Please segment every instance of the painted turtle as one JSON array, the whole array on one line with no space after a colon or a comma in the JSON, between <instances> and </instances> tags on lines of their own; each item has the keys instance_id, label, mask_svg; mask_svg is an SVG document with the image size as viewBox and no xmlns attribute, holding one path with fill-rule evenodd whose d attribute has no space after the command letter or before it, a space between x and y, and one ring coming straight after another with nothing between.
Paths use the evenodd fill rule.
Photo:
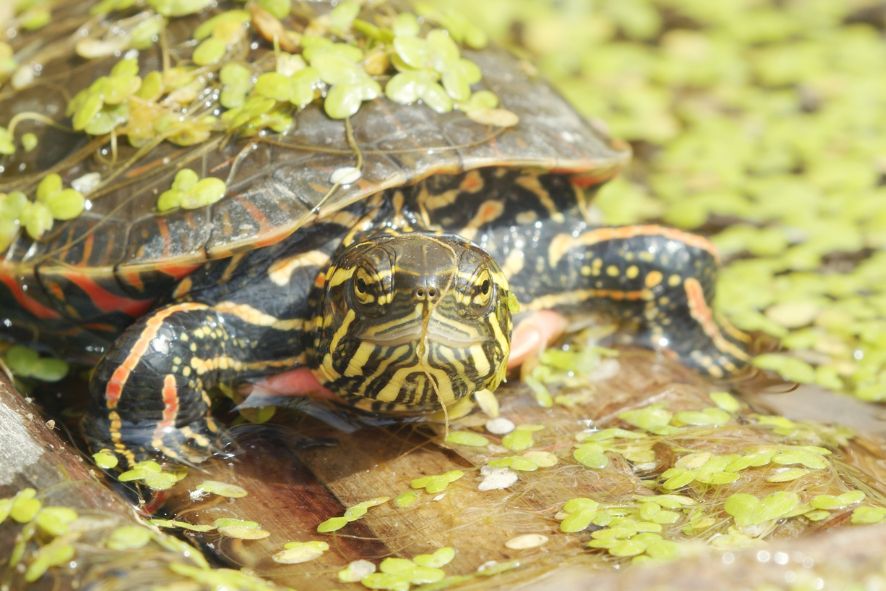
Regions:
<instances>
[{"instance_id":1,"label":"painted turtle","mask_svg":"<svg viewBox=\"0 0 886 591\"><path fill-rule=\"evenodd\" d=\"M624 167L630 150L589 125L554 91L502 51L465 52L484 74L479 87L494 92L518 124L502 129L475 122L460 112L375 98L346 120L331 119L315 102L302 109L284 132L241 136L211 132L193 143L171 118L172 133L133 141L132 118L138 109L155 109L151 116L194 120L225 91L212 66L193 69L193 22L172 18L162 43L129 59L143 89L151 71L163 71L161 83L190 71L199 100L169 107L170 97L189 88L132 94L127 100L129 123L88 135L23 121L41 133L38 149L6 157L0 191L32 190L49 170L59 172L68 184L98 179L86 211L34 240L19 231L0 260L2 336L21 343L35 343L69 359L96 364L90 386L94 407L86 423L88 436L131 460L158 450L170 457L195 461L207 456L219 431L210 414L210 389L303 366L340 399L369 411L422 413L440 409L481 390L494 390L505 377L513 321L547 309L571 317L591 311L611 315L631 326L639 344L668 351L687 365L717 378L730 374L747 360L743 335L715 321L710 305L714 293L716 254L706 239L662 226L598 227L590 219L594 190ZM32 111L58 118L74 103L75 120L88 97L71 98L118 62L119 56L86 60L74 56L68 51L42 52L41 76L1 95L3 115ZM158 194L168 190L185 166L226 181L224 198L203 207L158 213ZM255 45L228 45L226 59L273 69L272 53ZM321 81L311 89L311 98L331 88Z\"/></svg>"}]
</instances>

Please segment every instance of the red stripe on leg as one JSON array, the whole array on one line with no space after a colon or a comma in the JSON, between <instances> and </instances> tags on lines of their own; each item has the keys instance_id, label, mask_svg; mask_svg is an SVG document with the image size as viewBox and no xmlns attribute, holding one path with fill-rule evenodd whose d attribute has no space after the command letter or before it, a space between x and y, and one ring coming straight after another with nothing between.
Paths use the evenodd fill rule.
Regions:
<instances>
[{"instance_id":1,"label":"red stripe on leg","mask_svg":"<svg viewBox=\"0 0 886 591\"><path fill-rule=\"evenodd\" d=\"M152 340L156 337L166 319L177 312L207 309L206 305L194 303L182 303L161 310L148 319L143 330L131 348L126 358L114 371L106 387L106 402L109 409L116 408L125 386L132 372L148 349Z\"/></svg>"}]
</instances>

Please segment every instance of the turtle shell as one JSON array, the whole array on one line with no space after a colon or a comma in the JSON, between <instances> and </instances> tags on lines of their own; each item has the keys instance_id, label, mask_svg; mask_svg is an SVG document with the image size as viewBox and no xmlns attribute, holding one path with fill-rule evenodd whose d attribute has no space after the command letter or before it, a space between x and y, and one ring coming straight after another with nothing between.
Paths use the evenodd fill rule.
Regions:
<instances>
[{"instance_id":1,"label":"turtle shell","mask_svg":"<svg viewBox=\"0 0 886 591\"><path fill-rule=\"evenodd\" d=\"M106 137L91 137L34 122L23 122L18 129L39 134L38 148L3 159L0 192L20 190L32 195L38 180L49 171L60 173L66 184L95 172L103 182L88 198L88 210L76 219L56 225L37 242L22 232L0 256L0 308L12 317L6 325L35 337L34 322L58 324L51 332L74 335L83 330L112 335L168 293L173 283L207 261L275 243L315 220L383 190L420 181L432 174L498 166L538 168L575 176L578 183L592 186L614 176L630 156L626 145L612 141L583 118L527 66L502 50L463 51L482 69L483 79L474 89L490 89L519 120L517 125L503 129L475 122L459 111L438 113L424 105L399 105L383 97L366 103L351 119L354 140L349 143L345 122L330 118L315 104L296 114L295 124L287 133L241 138L216 133L206 141L186 148L165 142L146 152ZM108 23L87 22L88 7L72 2L53 26L19 41L40 67L40 75L23 88L13 89L8 82L0 91L0 122L8 122L15 113L34 112L61 121L71 96L111 69L117 59L84 60L73 51L73 41L57 41L83 34L83 27L109 27ZM162 214L156 212L158 195L169 188L177 171L184 167L227 181L227 196L211 206ZM196 23L191 19L174 19L168 31L170 55L182 55ZM159 47L139 53L140 76L161 68L164 59ZM355 143L362 159L359 179L347 185L334 183L335 171L356 165ZM254 50L249 59L261 60Z\"/></svg>"}]
</instances>

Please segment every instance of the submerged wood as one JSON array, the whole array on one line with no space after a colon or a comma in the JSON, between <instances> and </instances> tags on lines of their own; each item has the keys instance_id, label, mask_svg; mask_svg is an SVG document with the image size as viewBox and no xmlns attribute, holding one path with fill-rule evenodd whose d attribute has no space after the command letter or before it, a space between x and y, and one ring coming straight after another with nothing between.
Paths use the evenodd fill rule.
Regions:
<instances>
[{"instance_id":1,"label":"submerged wood","mask_svg":"<svg viewBox=\"0 0 886 591\"><path fill-rule=\"evenodd\" d=\"M270 535L265 539L248 541L226 538L217 532L187 533L223 563L247 567L270 580L306 591L337 585L336 572L357 558L377 563L389 555L410 557L449 545L456 550L455 560L445 568L447 575L468 577L458 588L487 589L512 588L538 579L538 588L565 589L570 576L578 589L586 588L612 569L611 559L585 548L586 537L560 533L554 515L565 499L582 496L596 498L650 493L642 481L674 462L664 450L651 473L639 474L617 457L605 470L591 470L565 460L555 467L520 474L520 483L509 489L479 491L480 469L490 458L487 449L445 444L443 424L367 427L351 432L336 430L318 420L294 413L285 413L269 425L242 425L233 429L234 444L233 458L211 461L190 475L167 501L166 510L187 522L208 525L225 516L257 521ZM585 425L610 426L618 413L658 401L674 411L708 406L710 385L691 372L645 351L625 350L619 357L620 372L594 384L592 401L572 408L558 405L550 409L540 408L524 384L511 384L500 391L502 414L518 424L543 424L533 449L551 451L568 457L575 433ZM377 497L394 497L410 489L411 479L460 469L465 475L440 494L419 493L419 501L404 509L391 502L370 509L365 516L332 534L317 533L317 525L358 503ZM275 563L271 557L289 541L326 541L331 549L313 561L292 565ZM245 498L230 499L208 496L195 500L191 491L204 479L235 483L249 491ZM506 541L523 534L543 534L549 541L539 548L524 550L507 548ZM519 568L486 578L476 573L483 564L517 561ZM815 530L791 521L781 525L773 538L804 536ZM487 417L477 412L448 426L451 430L480 426ZM821 555L836 556L838 547L827 535L808 542L822 547ZM869 568L881 549L871 547L860 550L858 566ZM864 466L869 460L863 444L853 443L853 460ZM738 425L731 437L742 439L754 433ZM867 539L878 534L873 533L848 533L844 539ZM707 552L715 578L720 554ZM739 578L731 588L724 581L717 589L744 589ZM664 574L657 581L661 589L684 589L668 585ZM694 558L686 561L696 571L705 565ZM612 589L643 587L618 587L621 574L612 577ZM871 472L871 479L882 478L883 468ZM667 568L679 571L682 560ZM846 546L847 559L857 550ZM775 563L760 568L784 569Z\"/></svg>"},{"instance_id":2,"label":"submerged wood","mask_svg":"<svg viewBox=\"0 0 886 591\"><path fill-rule=\"evenodd\" d=\"M749 589L774 589L809 588L842 590L857 589L882 589L886 580L886 525L840 529L803 539L778 542L736 552L704 552L699 555L664 564L628 569L622 572L602 574L575 567L564 568L529 584L515 587L521 591L538 591L549 590L566 591L590 589L597 591L630 591L634 590L677 591L743 591Z\"/></svg>"}]
</instances>

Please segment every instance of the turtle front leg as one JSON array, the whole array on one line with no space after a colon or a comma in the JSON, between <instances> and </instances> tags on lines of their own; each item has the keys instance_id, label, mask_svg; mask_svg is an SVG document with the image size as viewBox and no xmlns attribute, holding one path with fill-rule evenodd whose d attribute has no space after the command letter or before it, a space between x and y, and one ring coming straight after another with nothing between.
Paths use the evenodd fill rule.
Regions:
<instances>
[{"instance_id":1,"label":"turtle front leg","mask_svg":"<svg viewBox=\"0 0 886 591\"><path fill-rule=\"evenodd\" d=\"M718 319L712 310L718 261L714 246L702 237L670 228L653 225L639 225L588 229L559 233L552 237L543 258L550 269L550 281L536 281L527 308L531 310L552 309L575 313L584 310L596 310L616 318L633 333L635 342L673 355L686 365L715 378L726 378L746 365L750 358L746 350L749 337Z\"/></svg>"},{"instance_id":2,"label":"turtle front leg","mask_svg":"<svg viewBox=\"0 0 886 591\"><path fill-rule=\"evenodd\" d=\"M98 364L90 382L92 409L84 427L93 447L108 447L131 463L159 453L173 460L195 463L205 460L212 452L221 448L224 436L211 415L209 391L215 386L233 380L234 376L260 375L290 367L300 362L302 352L298 341L282 323L302 321L280 321L246 305L226 303L211 306L186 301L161 308L128 328ZM266 341L276 341L275 346L264 346L265 350L286 350L290 340L293 344L287 351L292 357L257 361L250 356L260 338Z\"/></svg>"}]
</instances>

